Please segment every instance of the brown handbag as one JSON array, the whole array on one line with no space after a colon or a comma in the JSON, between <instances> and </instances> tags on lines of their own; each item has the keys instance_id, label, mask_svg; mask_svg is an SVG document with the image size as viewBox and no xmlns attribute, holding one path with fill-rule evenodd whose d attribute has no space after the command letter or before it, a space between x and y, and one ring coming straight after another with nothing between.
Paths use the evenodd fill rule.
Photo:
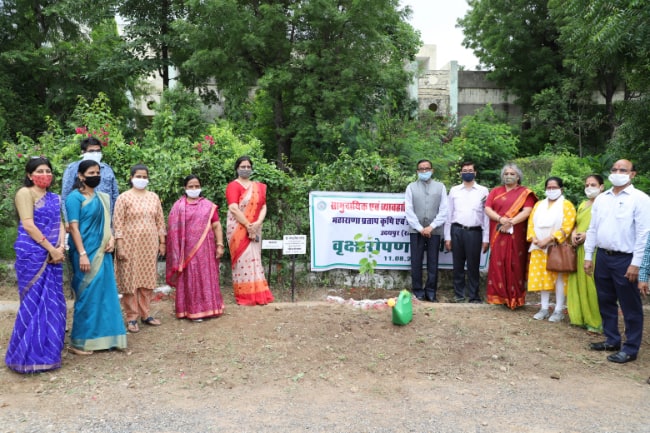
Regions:
<instances>
[{"instance_id":1,"label":"brown handbag","mask_svg":"<svg viewBox=\"0 0 650 433\"><path fill-rule=\"evenodd\" d=\"M554 272L576 272L577 268L577 259L575 247L569 243L568 238L564 243L550 245L547 250L547 255L546 270Z\"/></svg>"}]
</instances>

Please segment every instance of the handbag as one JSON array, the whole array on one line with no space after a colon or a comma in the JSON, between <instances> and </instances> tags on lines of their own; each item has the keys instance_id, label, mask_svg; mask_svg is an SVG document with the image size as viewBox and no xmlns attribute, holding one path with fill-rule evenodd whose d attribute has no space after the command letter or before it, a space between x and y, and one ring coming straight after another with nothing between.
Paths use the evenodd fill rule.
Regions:
<instances>
[{"instance_id":1,"label":"handbag","mask_svg":"<svg viewBox=\"0 0 650 433\"><path fill-rule=\"evenodd\" d=\"M549 246L547 250L547 255L546 270L554 272L576 272L577 268L577 260L575 247L569 243L568 240L560 244L554 244Z\"/></svg>"}]
</instances>

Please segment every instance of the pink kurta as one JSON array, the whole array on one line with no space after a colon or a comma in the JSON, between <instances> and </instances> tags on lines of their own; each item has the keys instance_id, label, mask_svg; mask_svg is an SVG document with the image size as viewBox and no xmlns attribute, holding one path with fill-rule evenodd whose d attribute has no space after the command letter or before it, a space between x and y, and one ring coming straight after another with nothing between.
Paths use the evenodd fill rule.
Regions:
<instances>
[{"instance_id":1,"label":"pink kurta","mask_svg":"<svg viewBox=\"0 0 650 433\"><path fill-rule=\"evenodd\" d=\"M159 237L166 235L165 222L160 200L156 193L148 191L141 193L130 190L121 194L116 201L113 219L115 238L122 240L120 254L126 254L126 260L116 260L116 274L119 293L132 294L139 288L154 289L157 285L158 278L157 269L157 258L159 251Z\"/></svg>"}]
</instances>

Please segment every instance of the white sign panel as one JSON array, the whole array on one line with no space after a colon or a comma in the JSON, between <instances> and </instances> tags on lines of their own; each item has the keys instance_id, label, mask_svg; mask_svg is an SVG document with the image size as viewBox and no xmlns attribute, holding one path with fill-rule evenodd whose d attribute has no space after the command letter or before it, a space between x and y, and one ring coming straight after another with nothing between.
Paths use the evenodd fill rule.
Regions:
<instances>
[{"instance_id":1,"label":"white sign panel","mask_svg":"<svg viewBox=\"0 0 650 433\"><path fill-rule=\"evenodd\" d=\"M314 190L310 195L311 271L324 271L337 268L352 269L359 269L361 260L365 258L378 261L375 269L397 269L410 270L410 243L409 228L405 215L404 193L323 192ZM452 269L452 254L443 250L444 242L441 235L441 251L439 255L439 268ZM481 258L481 269L485 269L487 262L487 255L483 254Z\"/></svg>"},{"instance_id":2,"label":"white sign panel","mask_svg":"<svg viewBox=\"0 0 650 433\"><path fill-rule=\"evenodd\" d=\"M263 238L262 243L262 249L275 249L273 250L283 249L283 241L281 240L264 240Z\"/></svg>"},{"instance_id":3,"label":"white sign panel","mask_svg":"<svg viewBox=\"0 0 650 433\"><path fill-rule=\"evenodd\" d=\"M283 255L298 254L306 254L306 235L285 235L282 242L283 244Z\"/></svg>"}]
</instances>

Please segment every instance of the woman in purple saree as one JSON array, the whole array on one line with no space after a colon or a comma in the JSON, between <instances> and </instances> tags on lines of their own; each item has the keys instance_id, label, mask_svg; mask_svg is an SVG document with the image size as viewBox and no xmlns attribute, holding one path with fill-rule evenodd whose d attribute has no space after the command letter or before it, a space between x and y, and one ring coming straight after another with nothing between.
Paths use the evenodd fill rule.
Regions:
<instances>
[{"instance_id":1,"label":"woman in purple saree","mask_svg":"<svg viewBox=\"0 0 650 433\"><path fill-rule=\"evenodd\" d=\"M18 226L18 234L14 247L16 254L15 268L17 276L20 303L12 335L9 342L5 362L9 368L19 373L32 373L55 369L61 367L61 355L64 345L66 318L66 304L63 292L63 275L62 264L64 260L63 231L61 220L61 208L59 196L46 190L52 182L52 171L50 163L46 158L31 158L26 167L25 186L16 193L15 203L20 219Z\"/></svg>"}]
</instances>

